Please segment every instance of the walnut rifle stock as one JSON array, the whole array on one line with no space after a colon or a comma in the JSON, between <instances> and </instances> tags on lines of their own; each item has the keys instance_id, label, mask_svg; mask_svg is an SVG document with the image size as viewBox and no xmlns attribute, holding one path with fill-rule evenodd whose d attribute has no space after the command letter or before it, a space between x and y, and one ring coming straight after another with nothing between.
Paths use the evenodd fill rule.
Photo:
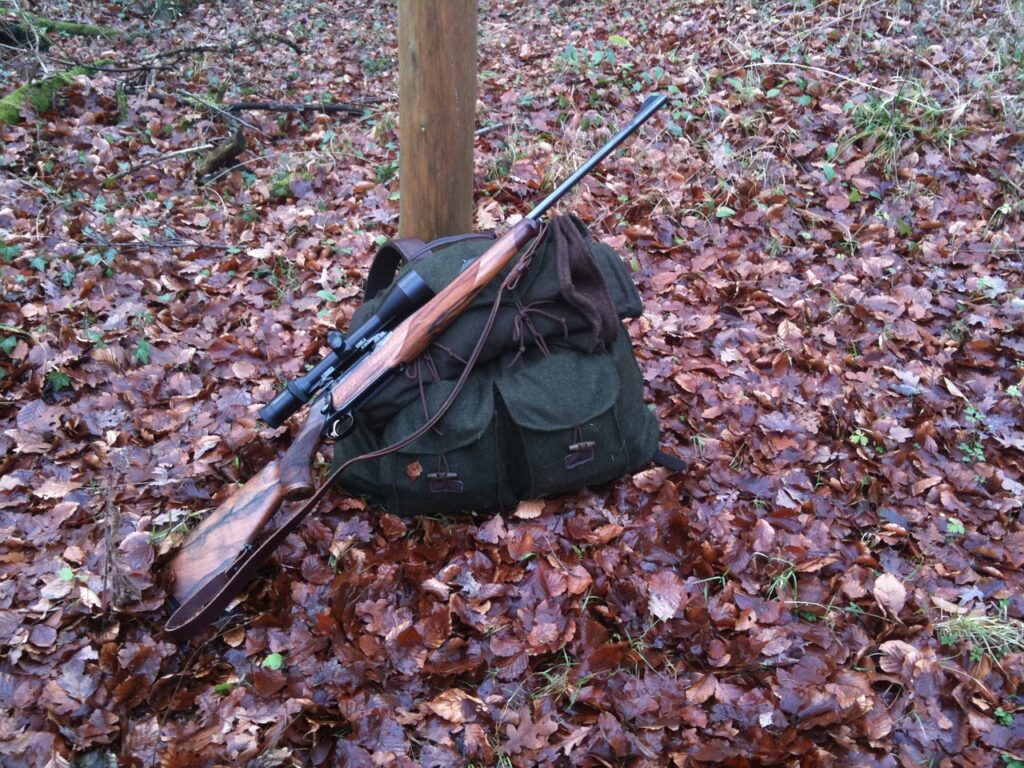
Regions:
<instances>
[{"instance_id":1,"label":"walnut rifle stock","mask_svg":"<svg viewBox=\"0 0 1024 768\"><path fill-rule=\"evenodd\" d=\"M171 593L179 605L165 627L171 636L179 639L191 636L218 616L288 533L294 530L320 499L343 467L335 471L325 484L316 490L311 466L324 438L335 439L344 435L346 419L392 375L417 358L540 231L540 217L667 101L665 96L648 97L635 117L572 175L434 296L415 280L403 278L381 304L390 311L352 332L347 340L329 339L333 352L317 364L310 373L291 383L260 412L266 421L276 427L310 399L314 401L306 422L281 460L270 463L232 495L192 531L168 565L172 580ZM270 533L263 532L284 501L304 502ZM406 445L423 433L418 431L401 442ZM383 452L358 457L370 459ZM434 423L430 421L421 430L426 431Z\"/></svg>"},{"instance_id":2,"label":"walnut rifle stock","mask_svg":"<svg viewBox=\"0 0 1024 768\"><path fill-rule=\"evenodd\" d=\"M169 567L173 580L172 594L179 604L185 604L216 574L227 569L243 550L253 542L279 507L285 494L280 483L280 464L276 461L272 461L197 526L172 560Z\"/></svg>"},{"instance_id":3,"label":"walnut rifle stock","mask_svg":"<svg viewBox=\"0 0 1024 768\"><path fill-rule=\"evenodd\" d=\"M239 555L253 545L261 532L285 500L295 501L307 498L313 494L315 489L312 473L313 460L322 442L323 412L314 408L300 433L280 460L271 462L232 495L194 529L168 566L173 580L172 595L179 604L185 604L214 576L229 569Z\"/></svg>"}]
</instances>

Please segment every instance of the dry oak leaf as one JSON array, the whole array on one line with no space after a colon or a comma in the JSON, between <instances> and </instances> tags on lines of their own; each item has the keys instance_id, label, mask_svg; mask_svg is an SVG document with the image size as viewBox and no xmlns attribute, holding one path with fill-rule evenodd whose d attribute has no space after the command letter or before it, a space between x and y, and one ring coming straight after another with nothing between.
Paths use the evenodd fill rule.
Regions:
<instances>
[{"instance_id":1,"label":"dry oak leaf","mask_svg":"<svg viewBox=\"0 0 1024 768\"><path fill-rule=\"evenodd\" d=\"M481 700L460 689L453 688L443 692L426 704L429 709L441 718L453 723L462 724L474 719L479 708L485 706Z\"/></svg>"},{"instance_id":2,"label":"dry oak leaf","mask_svg":"<svg viewBox=\"0 0 1024 768\"><path fill-rule=\"evenodd\" d=\"M504 539L507 534L505 523L501 515L496 515L478 528L475 537L478 540L487 543L496 544Z\"/></svg>"},{"instance_id":3,"label":"dry oak leaf","mask_svg":"<svg viewBox=\"0 0 1024 768\"><path fill-rule=\"evenodd\" d=\"M888 610L893 616L897 616L904 606L907 598L907 590L899 578L889 573L884 573L876 579L873 589L873 593L876 601L883 610Z\"/></svg>"},{"instance_id":4,"label":"dry oak leaf","mask_svg":"<svg viewBox=\"0 0 1024 768\"><path fill-rule=\"evenodd\" d=\"M547 745L548 737L558 730L558 725L551 716L545 716L536 722L532 721L528 707L523 707L519 712L519 722L518 726L510 724L507 729L508 740L506 744L507 753L515 754L525 749L536 750Z\"/></svg>"},{"instance_id":5,"label":"dry oak leaf","mask_svg":"<svg viewBox=\"0 0 1024 768\"><path fill-rule=\"evenodd\" d=\"M889 437L898 443L902 443L905 442L914 436L914 432L900 425L891 427L888 433Z\"/></svg>"}]
</instances>

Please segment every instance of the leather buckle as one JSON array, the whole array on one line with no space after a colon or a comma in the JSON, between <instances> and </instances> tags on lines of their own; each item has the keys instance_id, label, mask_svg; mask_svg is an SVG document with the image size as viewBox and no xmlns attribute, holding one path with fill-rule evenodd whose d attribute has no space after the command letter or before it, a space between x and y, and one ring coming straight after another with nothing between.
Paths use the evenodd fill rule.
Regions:
<instances>
[{"instance_id":1,"label":"leather buckle","mask_svg":"<svg viewBox=\"0 0 1024 768\"><path fill-rule=\"evenodd\" d=\"M565 458L565 467L570 470L592 461L595 456L595 441L584 441L571 444L568 448L568 453Z\"/></svg>"},{"instance_id":2,"label":"leather buckle","mask_svg":"<svg viewBox=\"0 0 1024 768\"><path fill-rule=\"evenodd\" d=\"M425 476L428 481L428 486L431 493L462 493L464 489L464 483L458 479L458 474L453 472L435 472L430 473Z\"/></svg>"}]
</instances>

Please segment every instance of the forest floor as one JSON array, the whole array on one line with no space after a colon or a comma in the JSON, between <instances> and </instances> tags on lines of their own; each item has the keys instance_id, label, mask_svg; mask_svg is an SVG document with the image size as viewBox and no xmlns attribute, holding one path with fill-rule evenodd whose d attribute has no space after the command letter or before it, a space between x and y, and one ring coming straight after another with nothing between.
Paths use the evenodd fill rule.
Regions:
<instances>
[{"instance_id":1,"label":"forest floor","mask_svg":"<svg viewBox=\"0 0 1024 768\"><path fill-rule=\"evenodd\" d=\"M646 303L630 327L666 448L688 462L684 472L656 470L501 515L400 520L334 492L221 622L193 643L173 644L161 630L169 614L164 567L187 528L289 444L289 430L262 427L256 412L352 314L375 246L395 232L398 213L395 3L285 1L191 5L170 23L120 2L74 4L80 19L124 31L114 39L52 35L46 53L0 48L3 94L32 76L106 60L62 90L54 108L0 130L0 764L7 766L419 765L1024 766L1024 430L1024 253L1024 6L1020 0L628 2L481 2L476 221L481 228L503 227L592 150L654 90L668 93L672 104L563 204L622 254ZM225 140L237 126L209 102L328 100L366 105L364 116L240 112L247 144L236 165L200 181L196 147ZM57 1L35 12L72 15Z\"/></svg>"}]
</instances>

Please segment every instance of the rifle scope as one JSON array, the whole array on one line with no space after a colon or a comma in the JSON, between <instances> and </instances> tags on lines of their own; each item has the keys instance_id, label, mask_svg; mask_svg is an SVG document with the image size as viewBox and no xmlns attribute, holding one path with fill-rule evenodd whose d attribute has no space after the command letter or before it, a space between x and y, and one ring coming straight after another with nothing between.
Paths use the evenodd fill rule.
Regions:
<instances>
[{"instance_id":1,"label":"rifle scope","mask_svg":"<svg viewBox=\"0 0 1024 768\"><path fill-rule=\"evenodd\" d=\"M328 334L328 343L333 351L325 357L306 374L289 382L284 389L260 410L260 417L271 427L278 427L333 380L338 372L350 366L355 359L370 348L375 337L383 331L388 330L432 298L435 293L418 273L411 270L404 274L388 293L375 313L364 323L345 337L339 332L334 331Z\"/></svg>"}]
</instances>

